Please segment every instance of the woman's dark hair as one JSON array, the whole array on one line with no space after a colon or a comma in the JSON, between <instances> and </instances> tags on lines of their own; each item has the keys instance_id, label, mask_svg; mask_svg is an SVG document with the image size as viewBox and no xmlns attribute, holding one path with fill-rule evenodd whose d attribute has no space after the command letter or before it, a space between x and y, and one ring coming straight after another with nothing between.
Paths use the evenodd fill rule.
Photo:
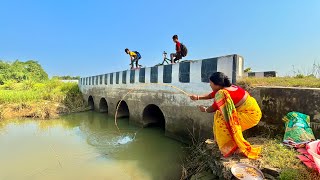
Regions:
<instances>
[{"instance_id":1,"label":"woman's dark hair","mask_svg":"<svg viewBox=\"0 0 320 180\"><path fill-rule=\"evenodd\" d=\"M230 87L231 85L231 83L229 79L224 73L220 72L216 72L212 74L209 79L216 85L219 85L223 87Z\"/></svg>"},{"instance_id":2,"label":"woman's dark hair","mask_svg":"<svg viewBox=\"0 0 320 180\"><path fill-rule=\"evenodd\" d=\"M126 47L125 51L128 55L127 51L129 51L128 47L127 49Z\"/></svg>"},{"instance_id":3,"label":"woman's dark hair","mask_svg":"<svg viewBox=\"0 0 320 180\"><path fill-rule=\"evenodd\" d=\"M178 35L175 35L171 38L174 39L178 39Z\"/></svg>"}]
</instances>

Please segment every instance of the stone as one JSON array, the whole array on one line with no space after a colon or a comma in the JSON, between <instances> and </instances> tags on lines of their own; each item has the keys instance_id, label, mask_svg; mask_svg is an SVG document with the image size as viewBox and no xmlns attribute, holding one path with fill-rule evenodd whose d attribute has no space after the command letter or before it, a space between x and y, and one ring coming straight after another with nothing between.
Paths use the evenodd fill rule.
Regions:
<instances>
[{"instance_id":1,"label":"stone","mask_svg":"<svg viewBox=\"0 0 320 180\"><path fill-rule=\"evenodd\" d=\"M269 174L265 173L264 172L264 176L265 180L277 180L277 177L275 177Z\"/></svg>"},{"instance_id":2,"label":"stone","mask_svg":"<svg viewBox=\"0 0 320 180\"><path fill-rule=\"evenodd\" d=\"M261 169L262 172L270 175L274 177L278 177L280 174L281 170L277 168L267 167L265 167Z\"/></svg>"},{"instance_id":3,"label":"stone","mask_svg":"<svg viewBox=\"0 0 320 180\"><path fill-rule=\"evenodd\" d=\"M204 171L206 172L202 172L195 175L191 177L191 180L213 180L218 179L217 176L216 176L209 171Z\"/></svg>"}]
</instances>

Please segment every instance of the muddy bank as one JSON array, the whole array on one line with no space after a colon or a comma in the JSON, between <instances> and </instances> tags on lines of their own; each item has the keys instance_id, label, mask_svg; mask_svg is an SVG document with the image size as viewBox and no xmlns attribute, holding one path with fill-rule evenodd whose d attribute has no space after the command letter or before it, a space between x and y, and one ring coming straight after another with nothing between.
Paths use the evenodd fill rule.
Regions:
<instances>
[{"instance_id":1,"label":"muddy bank","mask_svg":"<svg viewBox=\"0 0 320 180\"><path fill-rule=\"evenodd\" d=\"M23 103L1 104L0 107L0 120L3 119L27 118L46 119L52 119L60 117L58 116L60 115L72 113L85 111L89 109L82 103L79 103L75 106L71 107L65 104L49 101L41 101L39 102L29 102Z\"/></svg>"}]
</instances>

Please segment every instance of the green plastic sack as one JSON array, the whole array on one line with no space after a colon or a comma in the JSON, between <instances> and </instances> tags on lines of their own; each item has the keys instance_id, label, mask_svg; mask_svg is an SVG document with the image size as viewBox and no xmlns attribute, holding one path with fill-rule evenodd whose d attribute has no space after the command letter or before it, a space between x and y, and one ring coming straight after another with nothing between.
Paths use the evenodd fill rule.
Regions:
<instances>
[{"instance_id":1,"label":"green plastic sack","mask_svg":"<svg viewBox=\"0 0 320 180\"><path fill-rule=\"evenodd\" d=\"M315 138L312 130L310 126L310 117L307 115L297 112L290 112L282 119L285 123L285 128L286 126L284 137L284 142L286 142L290 141L296 143L300 143L309 142L315 140Z\"/></svg>"}]
</instances>

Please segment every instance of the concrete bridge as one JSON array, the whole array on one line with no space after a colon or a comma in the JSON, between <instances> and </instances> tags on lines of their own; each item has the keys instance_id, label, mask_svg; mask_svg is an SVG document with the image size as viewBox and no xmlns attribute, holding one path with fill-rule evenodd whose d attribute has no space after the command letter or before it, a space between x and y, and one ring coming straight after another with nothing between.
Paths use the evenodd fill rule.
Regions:
<instances>
[{"instance_id":1,"label":"concrete bridge","mask_svg":"<svg viewBox=\"0 0 320 180\"><path fill-rule=\"evenodd\" d=\"M209 84L209 76L214 72L220 71L225 73L234 84L243 74L243 67L244 61L242 57L238 55L229 55L227 56L191 61L185 61L177 64L149 67L136 70L129 70L98 75L87 77L82 77L79 82L79 86L86 102L90 105L91 109L114 116L116 111L116 108L123 96L133 89L132 93L128 94L119 105L118 117L129 117L129 122L136 125L143 127L154 124L162 127L165 131L166 135L181 141L188 141L191 133L205 137L212 137L212 131L213 115L199 112L197 105L203 104L208 106L212 104L212 101L192 102L188 96L175 89L161 84L166 84L175 86L191 94L204 94L211 91Z\"/></svg>"}]
</instances>

